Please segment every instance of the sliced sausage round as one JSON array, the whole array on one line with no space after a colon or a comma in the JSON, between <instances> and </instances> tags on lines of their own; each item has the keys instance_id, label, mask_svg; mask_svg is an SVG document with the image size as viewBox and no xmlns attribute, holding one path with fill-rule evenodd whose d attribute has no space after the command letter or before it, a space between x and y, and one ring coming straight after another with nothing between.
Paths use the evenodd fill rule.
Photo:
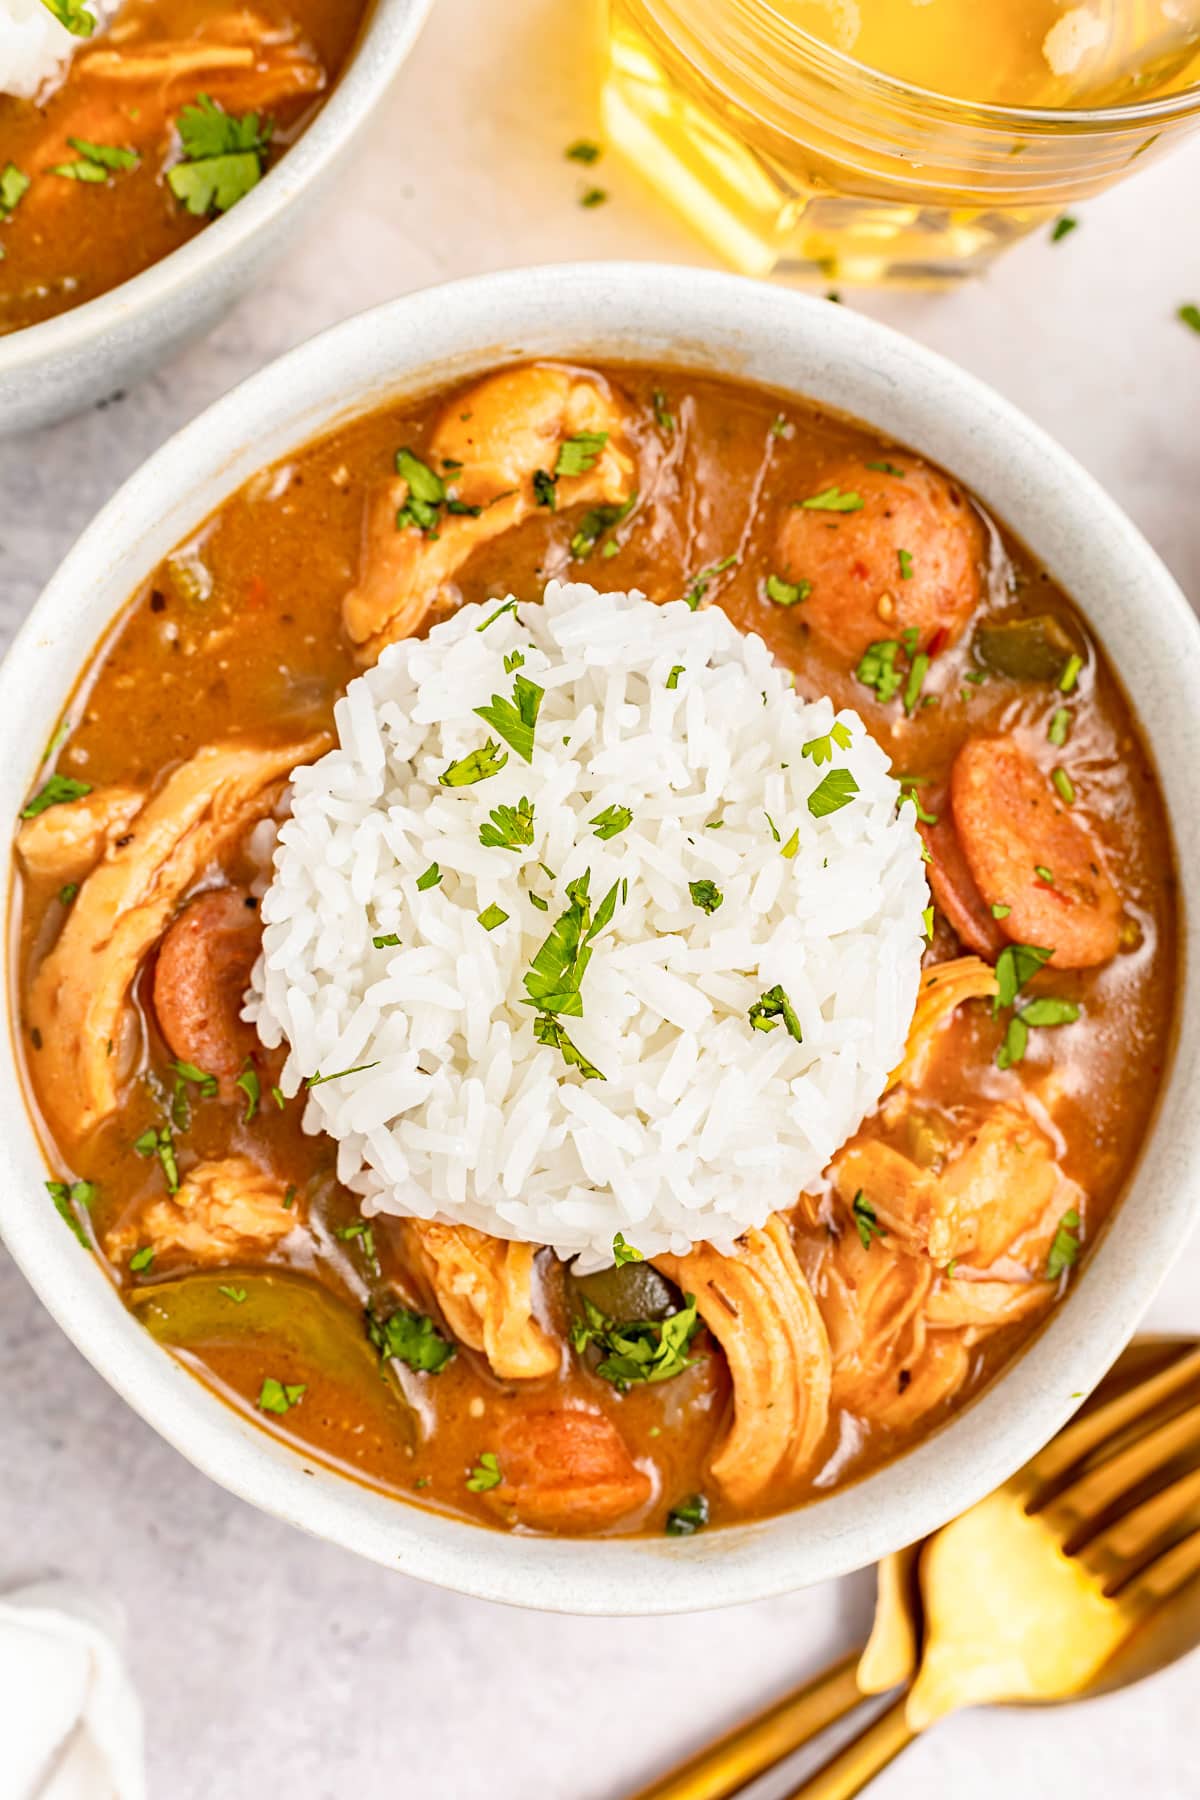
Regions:
<instances>
[{"instance_id":1,"label":"sliced sausage round","mask_svg":"<svg viewBox=\"0 0 1200 1800\"><path fill-rule=\"evenodd\" d=\"M227 888L206 892L185 905L168 928L160 944L153 980L153 1006L161 1031L175 1057L227 1082L240 1071L257 1043L253 1028L240 1018L244 995L262 938L258 914L244 890Z\"/></svg>"},{"instance_id":2,"label":"sliced sausage round","mask_svg":"<svg viewBox=\"0 0 1200 1800\"><path fill-rule=\"evenodd\" d=\"M788 507L777 539L778 573L791 582L808 581L812 588L800 611L812 633L854 664L873 641L899 639L905 631L916 630L916 650L946 649L960 637L982 598L986 547L982 523L964 495L944 477L914 459L900 457L876 469L853 460L822 476L821 489Z\"/></svg>"},{"instance_id":3,"label":"sliced sausage round","mask_svg":"<svg viewBox=\"0 0 1200 1800\"><path fill-rule=\"evenodd\" d=\"M967 866L986 904L1009 908L999 925L1009 940L1053 949L1052 964L1064 968L1096 966L1113 958L1119 946L1123 903L1105 868L1100 848L1082 818L1063 804L1047 776L1010 735L969 739L958 752L951 775L951 797L955 828Z\"/></svg>"},{"instance_id":4,"label":"sliced sausage round","mask_svg":"<svg viewBox=\"0 0 1200 1800\"><path fill-rule=\"evenodd\" d=\"M636 1467L620 1434L607 1418L598 1413L558 1409L530 1413L513 1420L500 1435L499 1460L504 1482L496 1497L513 1510L522 1523L543 1531L589 1532L610 1525L644 1505L652 1494L649 1478Z\"/></svg>"}]
</instances>

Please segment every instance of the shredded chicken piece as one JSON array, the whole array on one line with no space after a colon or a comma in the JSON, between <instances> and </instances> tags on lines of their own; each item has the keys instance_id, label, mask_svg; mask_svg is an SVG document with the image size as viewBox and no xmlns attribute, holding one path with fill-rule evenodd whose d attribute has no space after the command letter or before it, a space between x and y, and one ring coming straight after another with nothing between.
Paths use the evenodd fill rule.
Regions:
<instances>
[{"instance_id":1,"label":"shredded chicken piece","mask_svg":"<svg viewBox=\"0 0 1200 1800\"><path fill-rule=\"evenodd\" d=\"M957 1276L940 1280L932 1293L926 1308L926 1318L931 1327L963 1330L967 1343L974 1343L992 1331L1018 1322L1044 1309L1055 1298L1056 1286L1048 1280L1033 1277L1023 1280L973 1279Z\"/></svg>"},{"instance_id":2,"label":"shredded chicken piece","mask_svg":"<svg viewBox=\"0 0 1200 1800\"><path fill-rule=\"evenodd\" d=\"M198 1165L184 1177L176 1194L150 1202L135 1223L123 1224L108 1235L106 1249L113 1262L124 1261L132 1249L149 1243L156 1253L179 1249L194 1263L209 1264L234 1261L268 1250L296 1227L296 1212L285 1207L286 1185L244 1156L237 1155Z\"/></svg>"},{"instance_id":3,"label":"shredded chicken piece","mask_svg":"<svg viewBox=\"0 0 1200 1800\"><path fill-rule=\"evenodd\" d=\"M609 434L592 467L580 475L559 477L554 489L556 512L581 504L620 504L633 489L634 462L615 442L625 421L617 403L602 381L547 363L493 375L455 400L439 422L424 457L430 467L451 486L462 505L483 508L478 518L456 513L439 517L435 535L426 535L416 524L397 528L397 515L410 496L407 481L399 476L380 491L370 510L361 577L343 601L344 626L363 662L372 662L386 645L417 631L431 606L447 598L445 590L476 548L520 524L536 510L535 473L553 474L562 443L577 434Z\"/></svg>"},{"instance_id":4,"label":"shredded chicken piece","mask_svg":"<svg viewBox=\"0 0 1200 1800\"><path fill-rule=\"evenodd\" d=\"M67 883L81 879L94 866L108 847L121 835L145 803L145 792L129 786L114 784L103 786L76 800L57 805L22 823L15 844L27 871L34 879Z\"/></svg>"},{"instance_id":5,"label":"shredded chicken piece","mask_svg":"<svg viewBox=\"0 0 1200 1800\"><path fill-rule=\"evenodd\" d=\"M774 1484L796 1482L807 1471L823 1439L829 1419L831 1364L829 1343L816 1301L796 1258L787 1226L775 1215L762 1230L749 1231L739 1242L735 1255L726 1257L703 1243L684 1256L657 1256L654 1264L686 1293L693 1293L706 1325L722 1344L733 1382L733 1421L712 1464L712 1475L734 1505L750 1505Z\"/></svg>"},{"instance_id":6,"label":"shredded chicken piece","mask_svg":"<svg viewBox=\"0 0 1200 1800\"><path fill-rule=\"evenodd\" d=\"M902 1061L890 1078L887 1088L903 1087L917 1092L922 1087L934 1057L941 1032L959 1006L972 999L993 997L998 992L995 971L978 956L966 956L932 966L922 971L919 990Z\"/></svg>"},{"instance_id":7,"label":"shredded chicken piece","mask_svg":"<svg viewBox=\"0 0 1200 1800\"><path fill-rule=\"evenodd\" d=\"M533 1314L533 1245L498 1239L466 1226L451 1226L420 1220L407 1221L407 1232L450 1330L465 1346L485 1354L495 1374L503 1380L531 1379L557 1373L561 1359L558 1347Z\"/></svg>"},{"instance_id":8,"label":"shredded chicken piece","mask_svg":"<svg viewBox=\"0 0 1200 1800\"><path fill-rule=\"evenodd\" d=\"M939 1172L921 1167L886 1143L865 1137L853 1140L834 1162L835 1188L848 1209L861 1192L886 1230L911 1248L925 1251L938 1266L960 1258L983 1270L1005 1254L1018 1257L1028 1234L1043 1238L1047 1222L1082 1204L1082 1190L1058 1168L1053 1144L1022 1108L1004 1105L994 1107Z\"/></svg>"},{"instance_id":9,"label":"shredded chicken piece","mask_svg":"<svg viewBox=\"0 0 1200 1800\"><path fill-rule=\"evenodd\" d=\"M938 1278L930 1262L876 1239L864 1247L856 1230L846 1228L827 1253L815 1285L832 1352L832 1403L866 1422L892 1429L905 1429L958 1391L970 1371L969 1349L961 1333L930 1331L929 1300Z\"/></svg>"},{"instance_id":10,"label":"shredded chicken piece","mask_svg":"<svg viewBox=\"0 0 1200 1800\"><path fill-rule=\"evenodd\" d=\"M40 1087L52 1124L72 1140L83 1136L118 1107L121 1075L131 1064L136 1020L129 1005L130 989L141 962L161 936L176 906L209 863L272 811L293 769L318 757L329 745L329 736L324 733L296 742L268 746L235 739L205 746L174 771L83 883L58 940L34 979L28 1010L29 1025L40 1034Z\"/></svg>"}]
</instances>

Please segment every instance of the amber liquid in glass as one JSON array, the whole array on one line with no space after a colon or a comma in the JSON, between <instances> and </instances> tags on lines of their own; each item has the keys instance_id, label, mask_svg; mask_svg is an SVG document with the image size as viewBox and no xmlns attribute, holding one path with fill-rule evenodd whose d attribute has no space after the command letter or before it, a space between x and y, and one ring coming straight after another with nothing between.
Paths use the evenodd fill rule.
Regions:
<instances>
[{"instance_id":1,"label":"amber liquid in glass","mask_svg":"<svg viewBox=\"0 0 1200 1800\"><path fill-rule=\"evenodd\" d=\"M611 136L729 262L744 271L852 280L942 281L979 268L1001 247L1076 200L1117 180L1200 109L1200 0L800 0L609 0L606 123ZM1109 111L1173 97L1179 117L1109 123Z\"/></svg>"}]
</instances>

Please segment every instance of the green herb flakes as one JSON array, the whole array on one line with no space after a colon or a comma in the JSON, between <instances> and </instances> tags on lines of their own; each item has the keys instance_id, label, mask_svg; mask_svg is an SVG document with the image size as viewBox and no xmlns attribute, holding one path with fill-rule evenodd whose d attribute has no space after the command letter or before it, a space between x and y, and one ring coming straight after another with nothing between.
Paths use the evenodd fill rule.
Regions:
<instances>
[{"instance_id":1,"label":"green herb flakes","mask_svg":"<svg viewBox=\"0 0 1200 1800\"><path fill-rule=\"evenodd\" d=\"M140 1157L157 1157L162 1169L168 1193L173 1194L178 1191L180 1184L173 1133L170 1127L164 1126L147 1128L134 1142L133 1148Z\"/></svg>"},{"instance_id":2,"label":"green herb flakes","mask_svg":"<svg viewBox=\"0 0 1200 1800\"><path fill-rule=\"evenodd\" d=\"M58 896L59 901L64 907L70 905L78 894L79 884L71 881L60 888Z\"/></svg>"},{"instance_id":3,"label":"green herb flakes","mask_svg":"<svg viewBox=\"0 0 1200 1800\"><path fill-rule=\"evenodd\" d=\"M133 1273L142 1273L151 1269L155 1258L155 1248L148 1244L140 1247L130 1256L128 1263L129 1270Z\"/></svg>"},{"instance_id":4,"label":"green herb flakes","mask_svg":"<svg viewBox=\"0 0 1200 1800\"><path fill-rule=\"evenodd\" d=\"M1083 667L1083 659L1076 653L1072 653L1068 658L1058 679L1058 687L1061 692L1068 693L1074 690L1079 675Z\"/></svg>"},{"instance_id":5,"label":"green herb flakes","mask_svg":"<svg viewBox=\"0 0 1200 1800\"><path fill-rule=\"evenodd\" d=\"M273 128L270 121L260 121L259 113L251 112L239 118L228 113L207 95L200 95L195 105L185 107L176 120L182 159L167 171L166 180L174 196L195 218L226 212L253 189L261 178Z\"/></svg>"},{"instance_id":6,"label":"green herb flakes","mask_svg":"<svg viewBox=\"0 0 1200 1800\"><path fill-rule=\"evenodd\" d=\"M510 598L502 604L491 614L476 627L476 633L481 634L502 617L511 612L515 614L518 603L517 598Z\"/></svg>"},{"instance_id":7,"label":"green herb flakes","mask_svg":"<svg viewBox=\"0 0 1200 1800\"><path fill-rule=\"evenodd\" d=\"M93 791L91 784L56 773L50 776L37 793L20 812L21 819L30 819L38 816L53 806L69 803L84 797Z\"/></svg>"},{"instance_id":8,"label":"green herb flakes","mask_svg":"<svg viewBox=\"0 0 1200 1800\"><path fill-rule=\"evenodd\" d=\"M685 672L685 665L675 665L670 672L665 684L666 688L670 690L676 690L678 687L679 676Z\"/></svg>"},{"instance_id":9,"label":"green herb flakes","mask_svg":"<svg viewBox=\"0 0 1200 1800\"><path fill-rule=\"evenodd\" d=\"M557 484L556 477L540 467L534 473L532 482L535 505L551 511L557 511Z\"/></svg>"},{"instance_id":10,"label":"green herb flakes","mask_svg":"<svg viewBox=\"0 0 1200 1800\"><path fill-rule=\"evenodd\" d=\"M68 137L68 143L78 154L76 160L52 166L49 172L68 179L88 184L106 184L114 174L126 172L136 167L140 159L135 151L123 147L99 144L76 137Z\"/></svg>"},{"instance_id":11,"label":"green herb flakes","mask_svg":"<svg viewBox=\"0 0 1200 1800\"><path fill-rule=\"evenodd\" d=\"M628 828L634 818L631 810L627 806L612 804L589 821L593 828L593 835L603 841L610 840Z\"/></svg>"},{"instance_id":12,"label":"green herb flakes","mask_svg":"<svg viewBox=\"0 0 1200 1800\"><path fill-rule=\"evenodd\" d=\"M426 891L435 886L439 885L442 879L442 875L438 863L434 862L429 867L422 875L417 878L416 884L418 891Z\"/></svg>"},{"instance_id":13,"label":"green herb flakes","mask_svg":"<svg viewBox=\"0 0 1200 1800\"><path fill-rule=\"evenodd\" d=\"M268 1376L263 1379L256 1403L260 1410L281 1416L300 1403L307 1390L307 1384L286 1384L273 1377Z\"/></svg>"},{"instance_id":14,"label":"green herb flakes","mask_svg":"<svg viewBox=\"0 0 1200 1800\"><path fill-rule=\"evenodd\" d=\"M925 935L927 942L932 942L934 931L934 908L932 904L922 910L922 918Z\"/></svg>"},{"instance_id":15,"label":"green herb flakes","mask_svg":"<svg viewBox=\"0 0 1200 1800\"><path fill-rule=\"evenodd\" d=\"M805 579L793 584L773 572L766 577L765 586L765 595L768 600L782 607L789 608L806 600L812 592L812 584Z\"/></svg>"},{"instance_id":16,"label":"green herb flakes","mask_svg":"<svg viewBox=\"0 0 1200 1800\"><path fill-rule=\"evenodd\" d=\"M472 785L497 774L509 760L507 752L502 752L498 743L490 737L484 745L449 765L438 777L440 785L451 788Z\"/></svg>"},{"instance_id":17,"label":"green herb flakes","mask_svg":"<svg viewBox=\"0 0 1200 1800\"><path fill-rule=\"evenodd\" d=\"M305 1084L308 1089L378 1067L378 1059L363 1065L357 1065L346 1069L325 1074L319 1072L306 1078Z\"/></svg>"},{"instance_id":18,"label":"green herb flakes","mask_svg":"<svg viewBox=\"0 0 1200 1800\"><path fill-rule=\"evenodd\" d=\"M807 805L810 813L815 819L827 816L850 804L859 791L858 785L852 773L845 769L829 769L815 789L808 796Z\"/></svg>"},{"instance_id":19,"label":"green herb flakes","mask_svg":"<svg viewBox=\"0 0 1200 1800\"><path fill-rule=\"evenodd\" d=\"M465 1485L469 1491L478 1493L489 1491L499 1486L503 1478L497 1456L494 1452L485 1451L480 1455L476 1464L467 1478Z\"/></svg>"},{"instance_id":20,"label":"green herb flakes","mask_svg":"<svg viewBox=\"0 0 1200 1800\"><path fill-rule=\"evenodd\" d=\"M798 1043L803 1043L803 1038L800 1023L788 996L781 986L775 985L760 996L759 1000L752 1004L748 1011L749 1021L753 1029L770 1033L782 1022L790 1036Z\"/></svg>"},{"instance_id":21,"label":"green herb flakes","mask_svg":"<svg viewBox=\"0 0 1200 1800\"><path fill-rule=\"evenodd\" d=\"M585 1080L591 1079L606 1080L604 1073L590 1061L572 1040L558 1018L549 1014L540 1014L535 1018L533 1027L535 1038L539 1043L558 1050L566 1066L576 1068Z\"/></svg>"},{"instance_id":22,"label":"green herb flakes","mask_svg":"<svg viewBox=\"0 0 1200 1800\"><path fill-rule=\"evenodd\" d=\"M911 579L913 574L913 559L911 554L908 550L901 548L897 552L900 579L907 581Z\"/></svg>"},{"instance_id":23,"label":"green herb flakes","mask_svg":"<svg viewBox=\"0 0 1200 1800\"><path fill-rule=\"evenodd\" d=\"M1072 1207L1062 1215L1049 1251L1046 1269L1046 1279L1056 1282L1065 1271L1074 1266L1080 1254L1081 1242L1079 1233L1081 1221L1078 1210Z\"/></svg>"},{"instance_id":24,"label":"green herb flakes","mask_svg":"<svg viewBox=\"0 0 1200 1800\"><path fill-rule=\"evenodd\" d=\"M474 708L475 714L500 735L524 761L531 762L534 745L535 730L544 690L519 672L515 677L513 699L509 701L494 694L488 706ZM440 779L445 785L456 785L447 782L445 774Z\"/></svg>"},{"instance_id":25,"label":"green herb flakes","mask_svg":"<svg viewBox=\"0 0 1200 1800\"><path fill-rule=\"evenodd\" d=\"M494 903L491 903L481 912L477 916L478 923L486 930L491 932L507 921L509 917L508 913Z\"/></svg>"},{"instance_id":26,"label":"green herb flakes","mask_svg":"<svg viewBox=\"0 0 1200 1800\"><path fill-rule=\"evenodd\" d=\"M1070 214L1063 214L1055 222L1050 233L1050 240L1052 244L1058 244L1078 228L1079 220Z\"/></svg>"},{"instance_id":27,"label":"green herb flakes","mask_svg":"<svg viewBox=\"0 0 1200 1800\"><path fill-rule=\"evenodd\" d=\"M583 559L590 554L603 534L610 529L620 524L632 511L638 499L638 493L635 489L624 502L602 505L589 509L584 515L579 527L570 540L570 555L577 560Z\"/></svg>"},{"instance_id":28,"label":"green herb flakes","mask_svg":"<svg viewBox=\"0 0 1200 1800\"><path fill-rule=\"evenodd\" d=\"M598 161L603 153L602 146L590 140L580 139L568 145L563 153L566 159L590 166Z\"/></svg>"},{"instance_id":29,"label":"green herb flakes","mask_svg":"<svg viewBox=\"0 0 1200 1800\"><path fill-rule=\"evenodd\" d=\"M617 1322L584 1296L582 1300L583 1315L571 1327L571 1342L580 1356L591 1346L601 1353L595 1372L622 1392L637 1384L656 1384L678 1376L699 1359L688 1355L694 1338L703 1327L692 1293L685 1295L682 1308L662 1319Z\"/></svg>"},{"instance_id":30,"label":"green herb flakes","mask_svg":"<svg viewBox=\"0 0 1200 1800\"><path fill-rule=\"evenodd\" d=\"M613 1239L613 1249L614 1263L616 1267L621 1267L627 1264L645 1261L644 1253L627 1243L622 1232L617 1231Z\"/></svg>"},{"instance_id":31,"label":"green herb flakes","mask_svg":"<svg viewBox=\"0 0 1200 1800\"><path fill-rule=\"evenodd\" d=\"M248 1063L235 1079L234 1085L247 1097L242 1123L249 1124L259 1112L261 1093L261 1088L259 1075L252 1065Z\"/></svg>"},{"instance_id":32,"label":"green herb flakes","mask_svg":"<svg viewBox=\"0 0 1200 1800\"><path fill-rule=\"evenodd\" d=\"M1189 302L1181 305L1177 310L1176 318L1194 332L1200 334L1200 306Z\"/></svg>"},{"instance_id":33,"label":"green herb flakes","mask_svg":"<svg viewBox=\"0 0 1200 1800\"><path fill-rule=\"evenodd\" d=\"M832 486L797 503L802 509L838 513L852 513L863 509L864 503L862 498L857 492L840 490L837 486Z\"/></svg>"},{"instance_id":34,"label":"green herb flakes","mask_svg":"<svg viewBox=\"0 0 1200 1800\"><path fill-rule=\"evenodd\" d=\"M659 429L666 435L672 435L677 427L675 417L669 406L667 396L663 390L657 388L653 391L652 400L655 422Z\"/></svg>"},{"instance_id":35,"label":"green herb flakes","mask_svg":"<svg viewBox=\"0 0 1200 1800\"><path fill-rule=\"evenodd\" d=\"M44 1184L58 1213L81 1245L90 1251L92 1246L80 1214L90 1208L95 1192L94 1184L82 1180L69 1183L61 1180L47 1180Z\"/></svg>"},{"instance_id":36,"label":"green herb flakes","mask_svg":"<svg viewBox=\"0 0 1200 1800\"><path fill-rule=\"evenodd\" d=\"M234 1304L239 1305L244 1303L249 1295L246 1288L234 1285L223 1285L219 1287L218 1292Z\"/></svg>"},{"instance_id":37,"label":"green herb flakes","mask_svg":"<svg viewBox=\"0 0 1200 1800\"><path fill-rule=\"evenodd\" d=\"M802 757L811 759L817 767L832 761L835 747L844 750L849 748L852 738L851 729L839 720L834 722L829 732L806 742L802 745L801 752Z\"/></svg>"},{"instance_id":38,"label":"green herb flakes","mask_svg":"<svg viewBox=\"0 0 1200 1800\"><path fill-rule=\"evenodd\" d=\"M429 537L436 536L442 511L447 499L447 488L441 477L408 448L404 446L395 453L395 470L407 483L407 498L395 515L396 529L417 528Z\"/></svg>"},{"instance_id":39,"label":"green herb flakes","mask_svg":"<svg viewBox=\"0 0 1200 1800\"><path fill-rule=\"evenodd\" d=\"M904 709L907 716L911 716L916 707L930 663L930 657L923 651L912 657L909 673L906 681L903 698Z\"/></svg>"},{"instance_id":40,"label":"green herb flakes","mask_svg":"<svg viewBox=\"0 0 1200 1800\"><path fill-rule=\"evenodd\" d=\"M31 185L31 179L10 160L0 172L0 220L10 218Z\"/></svg>"},{"instance_id":41,"label":"green herb flakes","mask_svg":"<svg viewBox=\"0 0 1200 1800\"><path fill-rule=\"evenodd\" d=\"M888 1234L887 1229L879 1223L874 1206L867 1200L864 1191L860 1189L856 1194L852 1203L852 1214L863 1248L869 1250L875 1238L885 1238Z\"/></svg>"},{"instance_id":42,"label":"green herb flakes","mask_svg":"<svg viewBox=\"0 0 1200 1800\"><path fill-rule=\"evenodd\" d=\"M579 194L579 205L585 209L593 209L605 203L609 197L608 190L597 186L588 186Z\"/></svg>"},{"instance_id":43,"label":"green herb flakes","mask_svg":"<svg viewBox=\"0 0 1200 1800\"><path fill-rule=\"evenodd\" d=\"M696 611L699 607L713 581L721 574L738 564L739 556L735 553L699 572L691 581L682 598L691 611Z\"/></svg>"},{"instance_id":44,"label":"green herb flakes","mask_svg":"<svg viewBox=\"0 0 1200 1800\"><path fill-rule=\"evenodd\" d=\"M896 665L901 646L898 640L879 640L868 646L855 671L857 681L874 690L880 704L888 704L900 689L903 677Z\"/></svg>"},{"instance_id":45,"label":"green herb flakes","mask_svg":"<svg viewBox=\"0 0 1200 1800\"><path fill-rule=\"evenodd\" d=\"M1070 729L1071 719L1070 711L1066 708L1057 708L1052 716L1047 731L1048 741L1056 748L1063 748L1067 741Z\"/></svg>"},{"instance_id":46,"label":"green herb flakes","mask_svg":"<svg viewBox=\"0 0 1200 1800\"><path fill-rule=\"evenodd\" d=\"M1051 782L1062 801L1068 806L1073 805L1076 797L1074 786L1066 772L1061 766L1057 766L1051 770Z\"/></svg>"},{"instance_id":47,"label":"green herb flakes","mask_svg":"<svg viewBox=\"0 0 1200 1800\"><path fill-rule=\"evenodd\" d=\"M479 832L479 843L486 848L502 848L516 853L533 844L534 804L526 797L522 797L515 806L502 805L490 811L490 822L482 825Z\"/></svg>"},{"instance_id":48,"label":"green herb flakes","mask_svg":"<svg viewBox=\"0 0 1200 1800\"><path fill-rule=\"evenodd\" d=\"M711 915L723 904L723 893L711 880L703 879L689 882L689 892L694 904L704 912Z\"/></svg>"},{"instance_id":49,"label":"green herb flakes","mask_svg":"<svg viewBox=\"0 0 1200 1800\"><path fill-rule=\"evenodd\" d=\"M998 921L1007 918L1011 912L1011 906L1003 903L993 903L990 909L992 917Z\"/></svg>"},{"instance_id":50,"label":"green herb flakes","mask_svg":"<svg viewBox=\"0 0 1200 1800\"><path fill-rule=\"evenodd\" d=\"M873 461L866 462L865 467L874 472L883 473L898 479L906 479L907 471L886 460Z\"/></svg>"},{"instance_id":51,"label":"green herb flakes","mask_svg":"<svg viewBox=\"0 0 1200 1800\"><path fill-rule=\"evenodd\" d=\"M607 443L609 434L605 431L595 433L581 432L568 437L560 444L553 474L555 479L566 477L575 477L590 472Z\"/></svg>"},{"instance_id":52,"label":"green herb flakes","mask_svg":"<svg viewBox=\"0 0 1200 1800\"><path fill-rule=\"evenodd\" d=\"M394 1359L402 1362L415 1371L435 1375L441 1372L456 1356L456 1345L442 1334L429 1316L400 1307L384 1318L373 1312L367 1313L367 1331L369 1339L379 1352L382 1359Z\"/></svg>"},{"instance_id":53,"label":"green herb flakes","mask_svg":"<svg viewBox=\"0 0 1200 1800\"><path fill-rule=\"evenodd\" d=\"M376 949L386 949L400 946L401 940L399 934L395 933L373 935L372 941L373 945Z\"/></svg>"},{"instance_id":54,"label":"green herb flakes","mask_svg":"<svg viewBox=\"0 0 1200 1800\"><path fill-rule=\"evenodd\" d=\"M704 1494L692 1494L669 1510L664 1527L667 1536L690 1536L704 1528L710 1519L709 1504Z\"/></svg>"}]
</instances>

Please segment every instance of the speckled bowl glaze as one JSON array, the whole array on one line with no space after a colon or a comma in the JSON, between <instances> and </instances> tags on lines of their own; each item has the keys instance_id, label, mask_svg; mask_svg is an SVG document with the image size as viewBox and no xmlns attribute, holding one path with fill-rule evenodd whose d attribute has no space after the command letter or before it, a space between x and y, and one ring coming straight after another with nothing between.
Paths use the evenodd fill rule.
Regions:
<instances>
[{"instance_id":1,"label":"speckled bowl glaze","mask_svg":"<svg viewBox=\"0 0 1200 1800\"><path fill-rule=\"evenodd\" d=\"M1191 679L1200 651L1198 623L1161 563L1112 502L1066 454L998 396L948 363L852 311L725 275L648 265L586 265L508 272L419 293L342 324L286 356L220 401L162 448L114 498L80 539L35 607L0 672L0 809L14 818L81 665L151 566L257 469L354 415L521 355L626 358L722 371L773 385L859 417L947 466L1017 530L1083 609L1126 681L1156 747L1176 839L1187 924L1200 895L1200 838L1193 821L1200 776L1200 728ZM265 1510L394 1569L481 1597L570 1612L637 1615L701 1608L770 1596L855 1569L933 1529L1006 1478L1060 1426L1128 1340L1189 1230L1200 1191L1199 1030L1196 933L1188 930L1179 1040L1154 1127L1128 1192L1068 1297L1027 1350L986 1392L920 1446L870 1477L782 1517L685 1539L548 1540L481 1530L379 1495L288 1450L214 1398L136 1324L44 1197L45 1166L24 1110L10 1036L0 1050L0 1089L6 1096L0 1160L0 1226L9 1248L48 1308L91 1362L147 1421L206 1474Z\"/></svg>"},{"instance_id":2,"label":"speckled bowl glaze","mask_svg":"<svg viewBox=\"0 0 1200 1800\"><path fill-rule=\"evenodd\" d=\"M183 246L120 286L55 318L0 337L0 437L52 423L142 378L188 341L210 330L299 232L332 171L342 163L407 56L435 0L374 0L357 46L336 87L308 130L249 195Z\"/></svg>"}]
</instances>

